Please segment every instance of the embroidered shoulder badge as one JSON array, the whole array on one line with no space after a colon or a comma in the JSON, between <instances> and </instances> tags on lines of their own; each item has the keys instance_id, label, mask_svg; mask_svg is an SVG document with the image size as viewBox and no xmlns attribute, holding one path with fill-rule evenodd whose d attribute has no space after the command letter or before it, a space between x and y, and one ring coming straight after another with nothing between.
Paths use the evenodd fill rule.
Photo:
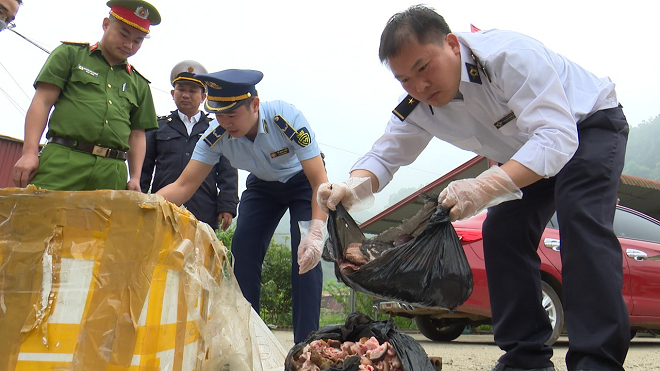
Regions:
<instances>
[{"instance_id":1,"label":"embroidered shoulder badge","mask_svg":"<svg viewBox=\"0 0 660 371\"><path fill-rule=\"evenodd\" d=\"M516 116L514 112L512 111L493 124L498 130L506 124L516 119Z\"/></svg>"},{"instance_id":2,"label":"embroidered shoulder badge","mask_svg":"<svg viewBox=\"0 0 660 371\"><path fill-rule=\"evenodd\" d=\"M410 95L407 95L403 101L392 111L401 121L404 121L407 117L421 101L417 100Z\"/></svg>"},{"instance_id":3,"label":"embroidered shoulder badge","mask_svg":"<svg viewBox=\"0 0 660 371\"><path fill-rule=\"evenodd\" d=\"M297 131L296 139L295 140L300 146L305 147L311 144L311 136L307 128L304 127Z\"/></svg>"}]
</instances>

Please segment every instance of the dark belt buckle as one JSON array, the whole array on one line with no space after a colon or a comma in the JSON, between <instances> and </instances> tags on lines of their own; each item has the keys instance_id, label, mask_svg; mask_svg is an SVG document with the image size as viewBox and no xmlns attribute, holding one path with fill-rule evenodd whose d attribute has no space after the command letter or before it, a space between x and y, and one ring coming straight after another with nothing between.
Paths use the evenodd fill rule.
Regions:
<instances>
[{"instance_id":1,"label":"dark belt buckle","mask_svg":"<svg viewBox=\"0 0 660 371\"><path fill-rule=\"evenodd\" d=\"M102 157L108 157L109 152L110 154L110 149L108 148L96 146L94 146L91 153L94 155Z\"/></svg>"}]
</instances>

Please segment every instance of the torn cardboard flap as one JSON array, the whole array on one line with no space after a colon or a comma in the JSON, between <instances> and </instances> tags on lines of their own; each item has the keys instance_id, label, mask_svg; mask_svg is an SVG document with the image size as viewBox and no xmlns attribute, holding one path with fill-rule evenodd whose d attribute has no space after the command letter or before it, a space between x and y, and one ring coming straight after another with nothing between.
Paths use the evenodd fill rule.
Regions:
<instances>
[{"instance_id":1,"label":"torn cardboard flap","mask_svg":"<svg viewBox=\"0 0 660 371\"><path fill-rule=\"evenodd\" d=\"M209 226L196 220L191 213L168 202L159 196L129 191L85 191L81 192L47 191L29 187L0 189L0 364L8 365L7 370L210 370L224 367L233 370L269 370L282 369L286 352L250 307L242 295L227 259L227 251Z\"/></svg>"}]
</instances>

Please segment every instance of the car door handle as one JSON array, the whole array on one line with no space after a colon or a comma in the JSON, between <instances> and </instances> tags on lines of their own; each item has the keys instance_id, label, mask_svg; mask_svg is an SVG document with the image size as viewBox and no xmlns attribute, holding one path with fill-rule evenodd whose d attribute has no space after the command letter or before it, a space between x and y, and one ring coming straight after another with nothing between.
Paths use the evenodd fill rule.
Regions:
<instances>
[{"instance_id":1,"label":"car door handle","mask_svg":"<svg viewBox=\"0 0 660 371\"><path fill-rule=\"evenodd\" d=\"M648 259L648 254L642 251L634 249L626 249L626 252L627 256L633 259L638 261L642 261Z\"/></svg>"},{"instance_id":2,"label":"car door handle","mask_svg":"<svg viewBox=\"0 0 660 371\"><path fill-rule=\"evenodd\" d=\"M549 248L555 251L559 252L560 250L560 239L546 238L544 240L544 244L546 248Z\"/></svg>"}]
</instances>

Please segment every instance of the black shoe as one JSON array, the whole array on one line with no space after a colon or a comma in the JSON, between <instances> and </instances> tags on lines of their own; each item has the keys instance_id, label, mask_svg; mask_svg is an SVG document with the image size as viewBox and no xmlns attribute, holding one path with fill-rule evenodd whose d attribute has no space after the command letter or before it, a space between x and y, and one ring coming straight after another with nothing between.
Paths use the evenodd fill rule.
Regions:
<instances>
[{"instance_id":1,"label":"black shoe","mask_svg":"<svg viewBox=\"0 0 660 371\"><path fill-rule=\"evenodd\" d=\"M525 369L513 368L505 365L499 362L497 362L493 368L489 371L555 371L555 369L553 366L541 368Z\"/></svg>"}]
</instances>

